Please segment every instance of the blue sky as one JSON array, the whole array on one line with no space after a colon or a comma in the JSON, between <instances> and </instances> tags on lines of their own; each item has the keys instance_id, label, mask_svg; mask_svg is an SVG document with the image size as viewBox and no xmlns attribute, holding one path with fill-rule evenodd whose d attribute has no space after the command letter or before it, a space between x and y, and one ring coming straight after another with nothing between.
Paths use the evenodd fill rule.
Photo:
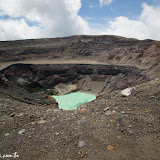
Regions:
<instances>
[{"instance_id":1,"label":"blue sky","mask_svg":"<svg viewBox=\"0 0 160 160\"><path fill-rule=\"evenodd\" d=\"M160 5L160 0L113 0L111 4L109 5L100 6L100 4L98 0L82 0L82 6L79 12L79 15L83 17L85 19L87 19L88 23L94 23L94 24L98 23L103 25L108 23L108 21L114 19L114 17L123 16L125 16L133 20L137 20L142 11L142 4L145 3L149 5L155 6Z\"/></svg>"},{"instance_id":2,"label":"blue sky","mask_svg":"<svg viewBox=\"0 0 160 160\"><path fill-rule=\"evenodd\" d=\"M109 34L122 36L130 38L145 39L151 39L160 40L160 23L159 19L160 15L160 0L44 0L0 0L0 40L15 40L19 39L42 38L59 37L84 34L87 35L107 35Z\"/></svg>"},{"instance_id":3,"label":"blue sky","mask_svg":"<svg viewBox=\"0 0 160 160\"><path fill-rule=\"evenodd\" d=\"M84 18L86 17L99 18L101 19L106 17L111 18L113 18L119 16L126 16L130 18L135 19L139 16L142 10L141 4L146 3L149 5L155 5L160 4L160 1L156 0L113 0L111 4L109 6L105 5L104 6L100 6L100 4L98 0L82 0L82 6L78 14ZM96 19L95 20L96 22Z\"/></svg>"}]
</instances>

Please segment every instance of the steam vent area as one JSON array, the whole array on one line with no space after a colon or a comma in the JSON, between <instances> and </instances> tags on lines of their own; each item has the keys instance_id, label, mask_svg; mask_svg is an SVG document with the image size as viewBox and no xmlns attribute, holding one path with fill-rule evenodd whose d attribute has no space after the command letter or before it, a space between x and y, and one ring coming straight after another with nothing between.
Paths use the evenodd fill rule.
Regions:
<instances>
[{"instance_id":1,"label":"steam vent area","mask_svg":"<svg viewBox=\"0 0 160 160\"><path fill-rule=\"evenodd\" d=\"M10 154L15 153L19 155L20 159L59 160L78 160L82 159L87 160L124 160L133 159L148 160L152 159L156 160L160 159L160 127L159 129L160 120L160 42L151 40L138 40L115 36L73 36L64 38L25 40L0 42L0 145L0 155Z\"/></svg>"}]
</instances>

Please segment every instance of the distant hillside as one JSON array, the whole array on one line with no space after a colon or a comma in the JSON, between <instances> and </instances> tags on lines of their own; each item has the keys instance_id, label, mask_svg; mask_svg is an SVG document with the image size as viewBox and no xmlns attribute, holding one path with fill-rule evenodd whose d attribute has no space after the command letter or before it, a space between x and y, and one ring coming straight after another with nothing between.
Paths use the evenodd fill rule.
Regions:
<instances>
[{"instance_id":1,"label":"distant hillside","mask_svg":"<svg viewBox=\"0 0 160 160\"><path fill-rule=\"evenodd\" d=\"M134 39L129 39L121 37L115 36L72 36L70 37L61 38L45 39L38 39L24 40L12 41L0 42L0 61L3 62L10 61L14 61L39 58L56 59L62 58L73 59L82 58L102 61L106 61L110 62L114 61L118 63L131 63L133 62L138 64L140 63L147 64L152 63L159 62L160 58L160 42L151 40L145 40L141 41Z\"/></svg>"}]
</instances>

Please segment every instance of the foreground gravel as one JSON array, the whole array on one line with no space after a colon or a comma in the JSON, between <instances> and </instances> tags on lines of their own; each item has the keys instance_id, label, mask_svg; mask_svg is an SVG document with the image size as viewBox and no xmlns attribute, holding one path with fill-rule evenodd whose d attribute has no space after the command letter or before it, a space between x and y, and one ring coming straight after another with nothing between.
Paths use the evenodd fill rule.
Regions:
<instances>
[{"instance_id":1,"label":"foreground gravel","mask_svg":"<svg viewBox=\"0 0 160 160\"><path fill-rule=\"evenodd\" d=\"M160 158L160 80L156 79L146 83L136 86L129 97L122 97L119 91L115 91L107 95L100 96L94 101L80 106L77 110L71 111L66 111L60 110L51 105L34 105L21 102L7 95L1 91L0 96L0 159L4 157L4 159L39 160L78 160L80 159L89 160L159 160ZM12 158L5 158L6 155L12 155Z\"/></svg>"}]
</instances>

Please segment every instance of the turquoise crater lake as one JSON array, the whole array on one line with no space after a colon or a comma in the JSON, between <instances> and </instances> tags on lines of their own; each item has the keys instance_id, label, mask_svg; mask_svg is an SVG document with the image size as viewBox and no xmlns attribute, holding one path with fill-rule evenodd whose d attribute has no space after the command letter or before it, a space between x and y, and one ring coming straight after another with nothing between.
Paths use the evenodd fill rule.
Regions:
<instances>
[{"instance_id":1,"label":"turquoise crater lake","mask_svg":"<svg viewBox=\"0 0 160 160\"><path fill-rule=\"evenodd\" d=\"M56 96L54 95L51 97L55 98L58 103L59 107L59 109L68 110L73 110L78 109L76 108L82 104L92 101L96 99L96 96L92 94L90 94L79 92L73 92L75 93L66 94L68 95Z\"/></svg>"}]
</instances>

